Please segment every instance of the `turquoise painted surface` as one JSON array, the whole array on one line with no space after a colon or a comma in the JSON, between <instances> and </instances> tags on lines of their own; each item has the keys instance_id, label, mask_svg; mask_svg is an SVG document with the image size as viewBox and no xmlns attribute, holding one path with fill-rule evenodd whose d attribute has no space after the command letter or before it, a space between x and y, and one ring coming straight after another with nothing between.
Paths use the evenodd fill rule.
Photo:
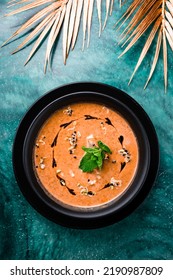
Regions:
<instances>
[{"instance_id":1,"label":"turquoise painted surface","mask_svg":"<svg viewBox=\"0 0 173 280\"><path fill-rule=\"evenodd\" d=\"M118 41L119 33L113 30L113 25L122 13L116 4L113 15L109 20L106 29L100 38L97 37L98 31L97 16L95 12L92 30L90 48L82 52L81 48L82 42L82 33L80 32L76 48L70 55L66 67L62 63L62 51L61 42L58 43L58 48L55 54L52 72L48 72L46 77L43 72L43 65L46 44L43 44L39 51L27 66L23 68L23 64L32 46L30 46L14 56L10 56L10 52L19 44L20 40L14 42L1 50L0 69L0 198L0 259L106 259L173 259L173 163L173 80L171 76L173 67L173 59L169 49L169 85L167 95L164 94L162 67L162 57L151 82L146 90L142 90L148 71L147 66L151 64L149 55L129 88L127 84L140 52L141 42L127 55L118 60L117 56L122 52L119 46L115 46ZM115 86L125 91L139 102L149 115L155 126L160 143L161 161L158 178L149 195L142 205L130 216L117 224L97 230L79 230L64 228L49 221L36 212L27 202L20 192L13 173L11 156L14 136L19 123L29 106L47 91L64 84L79 81L92 81L101 82ZM0 20L0 43L6 40L21 22L26 18L26 14L9 18L5 18ZM5 13L7 0L2 0L0 5L1 15Z\"/></svg>"}]
</instances>

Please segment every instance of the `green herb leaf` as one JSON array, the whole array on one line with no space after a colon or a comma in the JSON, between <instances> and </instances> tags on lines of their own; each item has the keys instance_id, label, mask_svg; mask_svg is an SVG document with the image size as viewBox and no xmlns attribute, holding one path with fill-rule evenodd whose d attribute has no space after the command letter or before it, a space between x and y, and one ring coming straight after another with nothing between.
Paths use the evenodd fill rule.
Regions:
<instances>
[{"instance_id":1,"label":"green herb leaf","mask_svg":"<svg viewBox=\"0 0 173 280\"><path fill-rule=\"evenodd\" d=\"M105 153L109 153L110 154L112 153L108 146L107 146L100 141L98 141L98 145L99 147L88 148L83 146L82 149L86 152L82 159L81 159L79 167L83 172L91 172L96 168L102 169L103 163L105 157Z\"/></svg>"},{"instance_id":2,"label":"green herb leaf","mask_svg":"<svg viewBox=\"0 0 173 280\"><path fill-rule=\"evenodd\" d=\"M107 146L100 141L98 141L98 145L100 149L103 149L101 150L107 153L112 154L112 153L108 146Z\"/></svg>"},{"instance_id":3,"label":"green herb leaf","mask_svg":"<svg viewBox=\"0 0 173 280\"><path fill-rule=\"evenodd\" d=\"M98 155L97 162L98 168L101 169L103 164L103 161L101 153Z\"/></svg>"},{"instance_id":4,"label":"green herb leaf","mask_svg":"<svg viewBox=\"0 0 173 280\"><path fill-rule=\"evenodd\" d=\"M83 146L82 148L85 152L89 153L93 153L97 151L98 150L100 149L96 147L92 148L87 148Z\"/></svg>"},{"instance_id":5,"label":"green herb leaf","mask_svg":"<svg viewBox=\"0 0 173 280\"><path fill-rule=\"evenodd\" d=\"M97 168L98 165L96 159L98 158L93 158L91 154L87 153L86 153L80 162L79 168L83 170L83 172L91 172L96 168Z\"/></svg>"},{"instance_id":6,"label":"green herb leaf","mask_svg":"<svg viewBox=\"0 0 173 280\"><path fill-rule=\"evenodd\" d=\"M105 158L105 152L103 151L101 152L102 160L106 159Z\"/></svg>"}]
</instances>

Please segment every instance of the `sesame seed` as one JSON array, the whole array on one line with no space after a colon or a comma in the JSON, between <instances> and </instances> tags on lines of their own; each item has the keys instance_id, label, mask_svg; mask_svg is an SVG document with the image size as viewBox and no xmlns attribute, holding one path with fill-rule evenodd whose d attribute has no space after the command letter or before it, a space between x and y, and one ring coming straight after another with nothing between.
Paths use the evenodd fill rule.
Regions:
<instances>
[{"instance_id":1,"label":"sesame seed","mask_svg":"<svg viewBox=\"0 0 173 280\"><path fill-rule=\"evenodd\" d=\"M45 164L41 163L43 164L40 164L40 167L42 170L45 169Z\"/></svg>"},{"instance_id":2,"label":"sesame seed","mask_svg":"<svg viewBox=\"0 0 173 280\"><path fill-rule=\"evenodd\" d=\"M75 175L73 171L71 170L70 169L69 173L71 177L75 177Z\"/></svg>"},{"instance_id":3,"label":"sesame seed","mask_svg":"<svg viewBox=\"0 0 173 280\"><path fill-rule=\"evenodd\" d=\"M60 184L64 186L66 185L65 181L62 179L60 179Z\"/></svg>"}]
</instances>

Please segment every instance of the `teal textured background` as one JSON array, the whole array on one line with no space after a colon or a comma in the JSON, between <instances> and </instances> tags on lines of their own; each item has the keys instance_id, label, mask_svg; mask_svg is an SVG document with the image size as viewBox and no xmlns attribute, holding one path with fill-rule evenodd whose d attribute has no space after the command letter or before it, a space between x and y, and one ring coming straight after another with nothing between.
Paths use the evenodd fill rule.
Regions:
<instances>
[{"instance_id":1,"label":"teal textured background","mask_svg":"<svg viewBox=\"0 0 173 280\"><path fill-rule=\"evenodd\" d=\"M11 57L10 53L22 40L17 40L1 49L0 70L0 94L1 98L0 107L0 241L0 259L95 259L173 259L173 169L172 165L173 159L173 81L172 76L173 62L172 53L169 49L169 80L168 93L164 95L162 60L161 56L155 73L151 82L144 92L143 87L149 71L148 67L151 63L151 51L137 73L130 87L127 84L140 52L144 37L129 53L120 59L117 58L122 49L117 45L119 33L113 29L113 25L122 13L116 3L113 14L109 19L107 26L101 37L98 39L98 25L96 9L94 15L92 27L90 48L82 52L81 48L82 42L82 29L80 32L75 50L70 53L66 66L63 65L62 54L62 45L60 39L54 57L53 70L44 75L43 67L46 44L42 46L28 65L23 67L26 57L29 53L31 46ZM28 108L42 95L53 88L69 83L80 81L89 81L102 82L120 88L136 99L147 112L156 128L160 144L161 160L158 178L149 195L139 208L127 218L116 224L98 230L80 230L65 228L53 223L40 215L30 206L21 193L14 177L12 165L12 147L15 133L20 121ZM4 42L27 17L26 13L8 18L1 18L0 25L0 43ZM7 11L6 0L1 0L0 8L2 16Z\"/></svg>"}]
</instances>

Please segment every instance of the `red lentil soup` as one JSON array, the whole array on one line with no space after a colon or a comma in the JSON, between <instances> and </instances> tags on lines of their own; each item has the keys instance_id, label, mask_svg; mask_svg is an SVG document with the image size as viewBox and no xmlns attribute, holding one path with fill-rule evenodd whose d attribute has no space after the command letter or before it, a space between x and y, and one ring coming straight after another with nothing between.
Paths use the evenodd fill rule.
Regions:
<instances>
[{"instance_id":1,"label":"red lentil soup","mask_svg":"<svg viewBox=\"0 0 173 280\"><path fill-rule=\"evenodd\" d=\"M105 205L119 198L130 186L133 180L138 164L138 146L136 137L132 129L126 120L118 113L110 108L100 104L89 103L79 103L70 105L57 111L44 123L37 136L33 153L33 163L36 176L40 184L46 193L54 200L63 205L77 207L80 209L90 209L97 206ZM93 148L98 146L98 141L100 141L110 148L112 154L105 152L104 156L102 168L96 168L91 172L85 172L79 168L81 160L86 153L81 147Z\"/></svg>"}]
</instances>

